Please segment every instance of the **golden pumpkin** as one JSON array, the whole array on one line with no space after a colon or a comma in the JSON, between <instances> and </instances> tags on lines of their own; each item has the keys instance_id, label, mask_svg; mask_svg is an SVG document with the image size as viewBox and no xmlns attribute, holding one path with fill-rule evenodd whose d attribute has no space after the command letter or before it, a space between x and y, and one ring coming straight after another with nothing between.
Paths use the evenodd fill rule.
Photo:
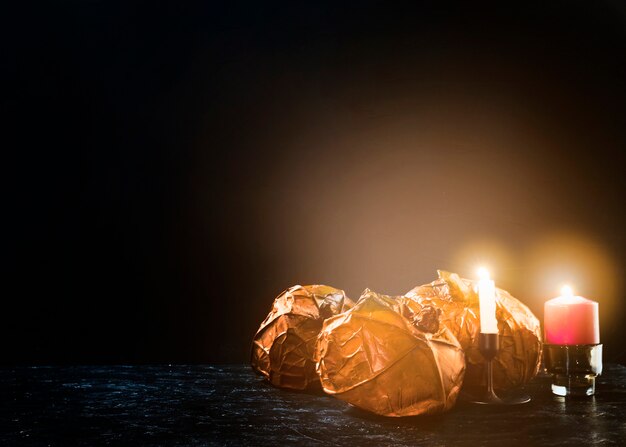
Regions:
<instances>
[{"instance_id":1,"label":"golden pumpkin","mask_svg":"<svg viewBox=\"0 0 626 447\"><path fill-rule=\"evenodd\" d=\"M359 408L384 416L409 416L438 413L451 409L456 400L462 383L465 366L464 355L457 341L444 325L439 325L439 313L435 308L421 305L404 297L392 297L381 295L366 289L356 305L350 310L326 320L317 342L316 351L317 368L324 391Z\"/></svg>"},{"instance_id":2,"label":"golden pumpkin","mask_svg":"<svg viewBox=\"0 0 626 447\"><path fill-rule=\"evenodd\" d=\"M251 363L254 370L265 377L271 383L277 387L301 390L319 387L319 379L315 369L315 363L313 358L316 339L321 329L324 319L340 313L353 305L342 290L323 285L312 285L304 286L296 285L281 293L274 301L271 311L262 323L254 336L251 355Z\"/></svg>"},{"instance_id":3,"label":"golden pumpkin","mask_svg":"<svg viewBox=\"0 0 626 447\"><path fill-rule=\"evenodd\" d=\"M471 391L486 386L485 361L479 350L478 341L480 330L479 300L472 281L460 278L457 274L438 270L439 278L431 283L416 287L407 293L407 297L423 305L431 305L441 310L441 320L457 338L465 353L467 365L464 387ZM495 388L505 390L528 383L537 374L540 364L542 345L540 322L525 305L502 289L496 289L496 315L500 337L500 350L494 360L493 371Z\"/></svg>"}]
</instances>

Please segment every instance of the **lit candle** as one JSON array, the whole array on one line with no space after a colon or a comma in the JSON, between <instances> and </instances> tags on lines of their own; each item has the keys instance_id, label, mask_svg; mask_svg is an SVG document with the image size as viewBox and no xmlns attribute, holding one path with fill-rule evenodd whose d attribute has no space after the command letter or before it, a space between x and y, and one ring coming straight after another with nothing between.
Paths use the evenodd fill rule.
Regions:
<instances>
[{"instance_id":1,"label":"lit candle","mask_svg":"<svg viewBox=\"0 0 626 447\"><path fill-rule=\"evenodd\" d=\"M572 290L569 286L564 286L561 291L561 296L557 297L546 302L544 308L544 318L545 342L549 344L564 345L590 345L599 343L599 330L598 303L580 296L574 296Z\"/></svg>"},{"instance_id":2,"label":"lit candle","mask_svg":"<svg viewBox=\"0 0 626 447\"><path fill-rule=\"evenodd\" d=\"M478 272L480 278L478 284L480 312L481 333L498 333L498 330L496 316L495 285L494 281L490 279L488 271L484 268L480 268Z\"/></svg>"}]
</instances>

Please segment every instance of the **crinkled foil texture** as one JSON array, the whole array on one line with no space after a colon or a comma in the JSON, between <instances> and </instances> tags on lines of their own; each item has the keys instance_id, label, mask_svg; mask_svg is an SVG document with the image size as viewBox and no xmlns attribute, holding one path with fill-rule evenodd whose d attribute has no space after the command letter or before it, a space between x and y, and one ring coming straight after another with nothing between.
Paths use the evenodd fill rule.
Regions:
<instances>
[{"instance_id":1,"label":"crinkled foil texture","mask_svg":"<svg viewBox=\"0 0 626 447\"><path fill-rule=\"evenodd\" d=\"M477 389L486 385L485 371L485 361L479 350L478 341L480 331L479 300L472 281L461 278L456 274L438 270L439 278L432 283L416 287L405 295L423 305L431 305L441 310L442 314L441 322L446 325L456 337L465 352L467 367L464 385L468 390ZM540 322L526 306L503 289L496 289L496 315L500 337L500 350L493 363L494 385L497 389L504 390L525 384L537 374L540 364L542 345L541 339Z\"/></svg>"},{"instance_id":2,"label":"crinkled foil texture","mask_svg":"<svg viewBox=\"0 0 626 447\"><path fill-rule=\"evenodd\" d=\"M453 407L462 384L465 367L464 355L458 342L444 325L439 325L439 311L431 306L424 306L416 301L401 297L390 297L366 290L353 308L346 312L326 320L319 336L316 348L317 368L324 391L357 407L384 416L409 416L440 413Z\"/></svg>"},{"instance_id":3,"label":"crinkled foil texture","mask_svg":"<svg viewBox=\"0 0 626 447\"><path fill-rule=\"evenodd\" d=\"M261 324L253 339L251 362L253 369L264 376L274 385L278 387L299 390L319 388L319 378L315 369L314 352L316 340L325 319L344 311L355 304L346 297L343 290L323 285L312 285L304 286L296 285L281 293L274 301L271 311Z\"/></svg>"}]
</instances>

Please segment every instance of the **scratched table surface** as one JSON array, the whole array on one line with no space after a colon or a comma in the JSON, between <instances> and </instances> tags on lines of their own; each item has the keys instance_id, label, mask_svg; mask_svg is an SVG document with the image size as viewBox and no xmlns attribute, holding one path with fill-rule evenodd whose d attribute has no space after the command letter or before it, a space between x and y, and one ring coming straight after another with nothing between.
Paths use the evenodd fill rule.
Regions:
<instances>
[{"instance_id":1,"label":"scratched table surface","mask_svg":"<svg viewBox=\"0 0 626 447\"><path fill-rule=\"evenodd\" d=\"M429 417L385 418L366 413L327 395L290 392L273 388L255 375L247 365L162 365L146 366L6 367L0 369L0 446L128 445L233 446L337 445L342 446L392 445L397 446L447 445L551 446L556 445L626 445L626 366L605 365L605 374L600 378L596 397L581 399L565 399L551 396L547 377L536 378L525 390L533 400L524 406L498 408L478 406L461 402L447 414Z\"/></svg>"}]
</instances>

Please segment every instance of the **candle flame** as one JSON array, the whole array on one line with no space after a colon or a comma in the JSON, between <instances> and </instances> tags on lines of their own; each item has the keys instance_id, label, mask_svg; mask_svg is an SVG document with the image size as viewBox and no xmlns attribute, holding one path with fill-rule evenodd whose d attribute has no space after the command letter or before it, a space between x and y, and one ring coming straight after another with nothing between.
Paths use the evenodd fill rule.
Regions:
<instances>
[{"instance_id":1,"label":"candle flame","mask_svg":"<svg viewBox=\"0 0 626 447\"><path fill-rule=\"evenodd\" d=\"M484 267L480 267L478 270L478 275L481 280L488 280L490 277L489 271Z\"/></svg>"},{"instance_id":2,"label":"candle flame","mask_svg":"<svg viewBox=\"0 0 626 447\"><path fill-rule=\"evenodd\" d=\"M563 286L561 289L561 295L565 297L573 297L573 290L571 286L567 285L563 285Z\"/></svg>"}]
</instances>

